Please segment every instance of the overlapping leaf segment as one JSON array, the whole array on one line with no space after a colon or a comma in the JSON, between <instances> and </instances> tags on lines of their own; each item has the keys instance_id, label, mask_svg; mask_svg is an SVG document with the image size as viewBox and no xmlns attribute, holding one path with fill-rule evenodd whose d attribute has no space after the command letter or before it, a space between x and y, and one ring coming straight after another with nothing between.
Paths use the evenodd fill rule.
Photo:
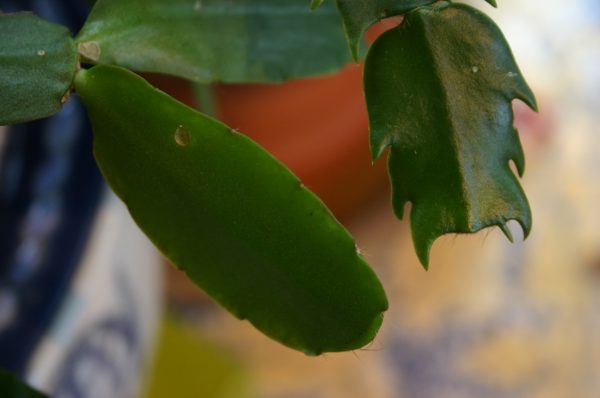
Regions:
<instances>
[{"instance_id":1,"label":"overlapping leaf segment","mask_svg":"<svg viewBox=\"0 0 600 398\"><path fill-rule=\"evenodd\" d=\"M349 42L356 55L359 38L370 24L386 16L401 14L409 9L402 24L379 37L368 53L364 76L365 92L370 123L370 142L374 161L390 146L389 165L395 214L402 219L406 202L412 202L411 223L414 242L419 259L427 268L432 242L445 233L471 233L497 224L512 241L506 221L517 220L527 236L531 227L531 215L529 205L516 177L509 167L509 161L513 161L519 174L524 171L524 158L517 133L513 125L512 99L518 98L536 110L534 96L521 75L502 33L492 20L472 7L448 2L414 1L368 1L336 0L343 16Z\"/></svg>"},{"instance_id":2,"label":"overlapping leaf segment","mask_svg":"<svg viewBox=\"0 0 600 398\"><path fill-rule=\"evenodd\" d=\"M200 82L270 82L335 72L350 60L341 26L341 19L333 3L327 4L315 11L311 11L306 0L126 0L98 0L76 40L83 55L94 63L113 64L139 71L165 73Z\"/></svg>"},{"instance_id":3,"label":"overlapping leaf segment","mask_svg":"<svg viewBox=\"0 0 600 398\"><path fill-rule=\"evenodd\" d=\"M59 111L67 97L70 85L77 67L77 56L74 43L67 28L42 20L30 13L3 14L0 10L0 125L12 124L49 116Z\"/></svg>"}]
</instances>

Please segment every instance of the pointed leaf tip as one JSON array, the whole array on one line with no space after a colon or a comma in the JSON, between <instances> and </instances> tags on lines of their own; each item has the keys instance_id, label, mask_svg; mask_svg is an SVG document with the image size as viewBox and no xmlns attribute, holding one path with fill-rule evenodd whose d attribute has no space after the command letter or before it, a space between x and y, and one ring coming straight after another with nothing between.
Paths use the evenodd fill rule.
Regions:
<instances>
[{"instance_id":1,"label":"pointed leaf tip","mask_svg":"<svg viewBox=\"0 0 600 398\"><path fill-rule=\"evenodd\" d=\"M531 214L528 214L526 219L522 220L523 219L516 219L516 220L519 224L520 225L523 232L523 238L524 240L528 238L531 232L532 227Z\"/></svg>"},{"instance_id":2,"label":"pointed leaf tip","mask_svg":"<svg viewBox=\"0 0 600 398\"><path fill-rule=\"evenodd\" d=\"M531 90L527 85L525 85L525 89L520 92L516 95L516 98L522 101L531 109L535 112L537 113L539 110L536 98L532 91Z\"/></svg>"},{"instance_id":3,"label":"pointed leaf tip","mask_svg":"<svg viewBox=\"0 0 600 398\"><path fill-rule=\"evenodd\" d=\"M514 238L512 233L510 229L506 223L500 223L498 226L507 238L511 243L514 243Z\"/></svg>"},{"instance_id":4,"label":"pointed leaf tip","mask_svg":"<svg viewBox=\"0 0 600 398\"><path fill-rule=\"evenodd\" d=\"M385 134L385 131L376 130L378 131L371 131L370 136L370 146L371 158L372 162L374 162L381 157L381 156L385 151L391 144L384 139L380 141L379 137Z\"/></svg>"},{"instance_id":5,"label":"pointed leaf tip","mask_svg":"<svg viewBox=\"0 0 600 398\"><path fill-rule=\"evenodd\" d=\"M394 16L403 15L419 7L434 3L437 0L384 0L336 0L339 11L343 19L346 35L352 55L355 61L358 62L360 58L360 45L364 34L370 26L383 19Z\"/></svg>"},{"instance_id":6,"label":"pointed leaf tip","mask_svg":"<svg viewBox=\"0 0 600 398\"><path fill-rule=\"evenodd\" d=\"M418 216L415 216L415 213L411 212L410 217L411 230L413 238L413 245L418 259L422 266L426 271L429 269L430 253L434 242L439 235L434 232L423 229L419 224L421 221Z\"/></svg>"},{"instance_id":7,"label":"pointed leaf tip","mask_svg":"<svg viewBox=\"0 0 600 398\"><path fill-rule=\"evenodd\" d=\"M484 0L495 8L497 8L497 2L494 0Z\"/></svg>"},{"instance_id":8,"label":"pointed leaf tip","mask_svg":"<svg viewBox=\"0 0 600 398\"><path fill-rule=\"evenodd\" d=\"M430 250L431 250L432 242L423 243L419 243L415 241L414 244L415 250L420 263L424 270L427 271L429 270Z\"/></svg>"}]
</instances>

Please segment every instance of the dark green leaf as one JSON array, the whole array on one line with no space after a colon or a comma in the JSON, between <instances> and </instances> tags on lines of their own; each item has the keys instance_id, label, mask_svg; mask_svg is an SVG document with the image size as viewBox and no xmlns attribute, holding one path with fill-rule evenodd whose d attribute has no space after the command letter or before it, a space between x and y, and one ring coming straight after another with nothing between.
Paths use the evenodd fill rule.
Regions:
<instances>
[{"instance_id":1,"label":"dark green leaf","mask_svg":"<svg viewBox=\"0 0 600 398\"><path fill-rule=\"evenodd\" d=\"M389 169L393 188L393 205L396 213L401 219L406 202L412 202L411 223L417 253L423 264L427 265L430 248L434 240L442 234L454 232L474 232L491 225L497 225L510 235L505 223L513 218L519 222L527 235L531 225L530 209L525 196L508 163L513 160L520 175L524 169L524 157L513 121L511 101L517 97L535 109L535 99L520 73L506 41L493 21L478 11L465 5L441 3L436 6L421 8L407 15L402 25L382 35L374 44L367 58L365 72L365 89L371 129L371 144L373 159L378 157L390 145Z\"/></svg>"},{"instance_id":2,"label":"dark green leaf","mask_svg":"<svg viewBox=\"0 0 600 398\"><path fill-rule=\"evenodd\" d=\"M29 13L4 14L0 13L0 125L11 124L47 117L59 111L71 84L77 67L77 54L69 32L66 28L43 20Z\"/></svg>"},{"instance_id":3,"label":"dark green leaf","mask_svg":"<svg viewBox=\"0 0 600 398\"><path fill-rule=\"evenodd\" d=\"M136 222L171 261L188 274L193 281L239 318L246 318L267 335L293 348L316 354L323 352L355 349L371 341L380 326L387 302L382 288L374 273L357 253L353 239L316 196L306 189L288 169L247 137L159 92L139 77L121 68L109 66L98 66L76 74L75 86L90 114L94 131L94 153L104 175L113 189L127 205Z\"/></svg>"},{"instance_id":4,"label":"dark green leaf","mask_svg":"<svg viewBox=\"0 0 600 398\"><path fill-rule=\"evenodd\" d=\"M0 368L0 397L5 398L45 398L47 396L33 389L27 385L16 376Z\"/></svg>"},{"instance_id":5,"label":"dark green leaf","mask_svg":"<svg viewBox=\"0 0 600 398\"><path fill-rule=\"evenodd\" d=\"M99 0L77 38L81 53L93 62L121 65L135 70L172 74L200 82L220 81L233 82L262 81L279 81L290 78L335 72L351 59L347 53L341 19L333 4L326 4L312 12L305 0L144 0Z\"/></svg>"},{"instance_id":6,"label":"dark green leaf","mask_svg":"<svg viewBox=\"0 0 600 398\"><path fill-rule=\"evenodd\" d=\"M437 0L336 0L340 12L343 18L345 30L352 54L355 60L358 60L359 54L360 43L364 33L371 25L383 19L393 16L401 15L417 7L427 5L435 2Z\"/></svg>"},{"instance_id":7,"label":"dark green leaf","mask_svg":"<svg viewBox=\"0 0 600 398\"><path fill-rule=\"evenodd\" d=\"M338 8L343 18L346 32L348 40L354 59L358 60L359 56L360 42L366 30L375 23L383 19L394 16L402 15L416 8L434 3L439 0L337 0ZM485 0L492 5L496 6L495 0ZM313 7L320 4L313 1Z\"/></svg>"}]
</instances>

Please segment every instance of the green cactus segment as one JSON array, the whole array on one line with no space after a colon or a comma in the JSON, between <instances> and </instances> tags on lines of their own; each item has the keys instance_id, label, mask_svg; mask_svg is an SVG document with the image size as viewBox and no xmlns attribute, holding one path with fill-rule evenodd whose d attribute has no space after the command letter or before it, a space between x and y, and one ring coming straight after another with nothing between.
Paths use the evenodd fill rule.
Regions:
<instances>
[{"instance_id":1,"label":"green cactus segment","mask_svg":"<svg viewBox=\"0 0 600 398\"><path fill-rule=\"evenodd\" d=\"M170 74L200 82L269 82L335 72L352 60L347 50L342 21L334 3L327 3L312 11L305 0L129 0L98 0L84 26L76 39L82 55L90 62L117 65L140 71Z\"/></svg>"},{"instance_id":2,"label":"green cactus segment","mask_svg":"<svg viewBox=\"0 0 600 398\"><path fill-rule=\"evenodd\" d=\"M15 124L50 116L60 110L68 92L77 68L77 53L69 32L66 28L43 20L29 13L2 14L0 11L0 125Z\"/></svg>"},{"instance_id":3,"label":"green cactus segment","mask_svg":"<svg viewBox=\"0 0 600 398\"><path fill-rule=\"evenodd\" d=\"M447 233L471 233L495 224L507 233L506 221L518 220L527 236L531 227L531 215L529 205L516 177L508 165L512 160L521 176L524 170L524 156L513 121L512 100L518 98L536 110L535 98L521 75L503 35L491 19L467 5L439 3L432 7L423 7L407 15L402 25L383 34L373 45L367 57L365 69L365 91L370 124L370 137L373 160L378 158L387 147L391 147L389 161L393 206L398 217L402 218L406 202L412 202L411 223L415 247L421 262L427 267L431 245L436 238Z\"/></svg>"},{"instance_id":4,"label":"green cactus segment","mask_svg":"<svg viewBox=\"0 0 600 398\"><path fill-rule=\"evenodd\" d=\"M30 387L16 376L3 369L0 369L0 396L8 398L47 398L46 395Z\"/></svg>"},{"instance_id":5,"label":"green cactus segment","mask_svg":"<svg viewBox=\"0 0 600 398\"><path fill-rule=\"evenodd\" d=\"M386 18L396 16L403 15L420 7L430 5L439 0L336 0L339 11L343 17L345 30L351 52L355 61L359 61L361 39L368 28L375 23ZM317 8L324 0L313 0L311 7ZM484 0L495 7L497 6L495 0Z\"/></svg>"},{"instance_id":6,"label":"green cactus segment","mask_svg":"<svg viewBox=\"0 0 600 398\"><path fill-rule=\"evenodd\" d=\"M379 327L388 301L376 276L356 250L354 240L316 196L305 188L289 170L250 139L219 122L189 108L155 89L137 75L114 66L97 66L77 73L75 86L90 114L94 132L94 154L104 176L115 192L125 203L139 226L166 256L212 297L240 319L247 319L267 335L290 347L312 354L356 349L372 341Z\"/></svg>"},{"instance_id":7,"label":"green cactus segment","mask_svg":"<svg viewBox=\"0 0 600 398\"><path fill-rule=\"evenodd\" d=\"M353 58L358 61L360 53L360 45L363 35L370 26L383 19L394 16L402 15L418 7L428 5L433 3L437 0L336 0L339 11L343 18L347 38Z\"/></svg>"}]
</instances>

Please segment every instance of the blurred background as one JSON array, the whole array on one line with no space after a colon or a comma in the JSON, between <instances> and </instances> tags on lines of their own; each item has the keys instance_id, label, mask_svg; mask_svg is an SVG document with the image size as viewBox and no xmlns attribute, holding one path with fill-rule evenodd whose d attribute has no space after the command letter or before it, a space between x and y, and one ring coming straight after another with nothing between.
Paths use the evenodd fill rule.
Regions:
<instances>
[{"instance_id":1,"label":"blurred background","mask_svg":"<svg viewBox=\"0 0 600 398\"><path fill-rule=\"evenodd\" d=\"M429 272L423 270L414 253L407 223L393 218L384 160L370 164L360 66L351 65L336 76L290 82L276 86L246 85L218 85L210 89L215 100L206 102L207 89L158 76L146 76L161 89L216 114L230 126L251 136L291 167L298 176L328 204L353 235L386 288L391 304L380 333L373 343L359 351L310 357L278 345L216 305L176 270L165 263L131 221L125 208L104 186L91 157L91 134L82 107L76 100L68 102L62 112L50 119L0 130L0 366L22 375L33 385L60 398L148 397L357 398L507 398L600 397L600 151L600 4L597 0L535 1L502 0L496 10L481 1L469 2L492 16L504 31L522 72L536 94L540 110L537 114L515 101L516 121L528 162L523 183L534 214L533 230L527 241L509 244L499 230L487 230L472 236L444 236L434 243ZM35 9L40 16L78 29L87 12L81 1L0 1L0 10ZM371 32L371 36L391 25L383 24ZM514 223L512 231L518 237L521 229Z\"/></svg>"}]
</instances>

